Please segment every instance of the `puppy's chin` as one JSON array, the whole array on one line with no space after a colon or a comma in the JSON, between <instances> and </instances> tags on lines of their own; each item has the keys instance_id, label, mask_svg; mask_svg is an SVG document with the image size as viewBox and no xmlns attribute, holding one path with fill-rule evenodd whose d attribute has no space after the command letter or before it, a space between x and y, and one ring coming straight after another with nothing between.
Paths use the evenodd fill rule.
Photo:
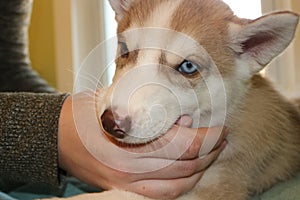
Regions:
<instances>
[{"instance_id":1,"label":"puppy's chin","mask_svg":"<svg viewBox=\"0 0 300 200\"><path fill-rule=\"evenodd\" d=\"M152 138L143 138L127 135L129 136L127 136L123 139L114 138L117 142L129 145L138 145L147 144L152 142L156 140L164 134L159 134L159 135L151 137Z\"/></svg>"},{"instance_id":2,"label":"puppy's chin","mask_svg":"<svg viewBox=\"0 0 300 200\"><path fill-rule=\"evenodd\" d=\"M152 123L152 125L147 127L133 127L133 129L127 133L126 132L123 138L118 138L114 137L114 141L115 140L121 143L128 144L136 144L134 145L145 144L150 143L156 140L168 132L177 121L179 117L178 117L168 121L164 123L161 123L161 120L157 120L156 123Z\"/></svg>"}]
</instances>

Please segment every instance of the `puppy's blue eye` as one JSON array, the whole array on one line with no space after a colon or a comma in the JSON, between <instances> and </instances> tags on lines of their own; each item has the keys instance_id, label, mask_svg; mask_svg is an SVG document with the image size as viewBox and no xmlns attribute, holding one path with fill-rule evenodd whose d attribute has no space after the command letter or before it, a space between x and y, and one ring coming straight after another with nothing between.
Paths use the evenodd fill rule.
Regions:
<instances>
[{"instance_id":1,"label":"puppy's blue eye","mask_svg":"<svg viewBox=\"0 0 300 200\"><path fill-rule=\"evenodd\" d=\"M198 72L199 68L200 67L196 64L190 61L185 60L185 61L181 63L177 70L178 71L183 74L191 75L197 72Z\"/></svg>"}]
</instances>

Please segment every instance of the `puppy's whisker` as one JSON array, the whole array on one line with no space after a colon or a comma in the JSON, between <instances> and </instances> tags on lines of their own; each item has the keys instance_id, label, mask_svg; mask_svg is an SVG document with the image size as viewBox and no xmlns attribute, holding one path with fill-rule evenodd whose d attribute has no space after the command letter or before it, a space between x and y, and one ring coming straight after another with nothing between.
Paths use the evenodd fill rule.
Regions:
<instances>
[{"instance_id":1,"label":"puppy's whisker","mask_svg":"<svg viewBox=\"0 0 300 200\"><path fill-rule=\"evenodd\" d=\"M81 74L78 76L80 80L88 81L89 82L93 85L97 86L97 85L99 82L99 78L94 76L93 74Z\"/></svg>"}]
</instances>

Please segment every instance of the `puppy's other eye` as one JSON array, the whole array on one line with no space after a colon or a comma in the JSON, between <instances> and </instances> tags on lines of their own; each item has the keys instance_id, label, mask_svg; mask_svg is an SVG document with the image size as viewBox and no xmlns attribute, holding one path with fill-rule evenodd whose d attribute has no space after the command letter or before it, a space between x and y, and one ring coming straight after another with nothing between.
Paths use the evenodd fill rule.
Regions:
<instances>
[{"instance_id":1,"label":"puppy's other eye","mask_svg":"<svg viewBox=\"0 0 300 200\"><path fill-rule=\"evenodd\" d=\"M128 58L129 55L129 51L127 46L126 43L122 42L119 42L120 50L120 56L123 58Z\"/></svg>"},{"instance_id":2,"label":"puppy's other eye","mask_svg":"<svg viewBox=\"0 0 300 200\"><path fill-rule=\"evenodd\" d=\"M189 61L186 60L182 62L177 69L177 71L178 71L183 74L190 75L194 74L194 73L198 72L199 68L200 67L196 64L190 61Z\"/></svg>"}]
</instances>

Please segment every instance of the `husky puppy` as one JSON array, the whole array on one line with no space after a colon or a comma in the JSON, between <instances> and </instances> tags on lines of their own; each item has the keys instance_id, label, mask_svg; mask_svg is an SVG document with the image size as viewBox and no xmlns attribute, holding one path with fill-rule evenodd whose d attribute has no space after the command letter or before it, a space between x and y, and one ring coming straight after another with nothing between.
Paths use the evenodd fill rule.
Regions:
<instances>
[{"instance_id":1,"label":"husky puppy","mask_svg":"<svg viewBox=\"0 0 300 200\"><path fill-rule=\"evenodd\" d=\"M263 192L278 182L288 179L300 170L300 114L296 107L274 89L269 81L258 73L286 48L293 39L298 21L298 15L289 11L271 13L254 20L242 19L234 15L231 9L222 0L109 0L115 12L118 23L118 56L116 60L117 67L113 83L104 93L98 104L100 120L106 132L120 142L132 144L146 143L155 139L165 132L184 114L193 117L193 127L220 126L224 125L229 129L228 145L218 158L207 170L202 178L192 191L178 198L189 200L246 200L252 195ZM139 195L117 190L92 195L90 199L147 199ZM82 196L83 200L90 196Z\"/></svg>"},{"instance_id":2,"label":"husky puppy","mask_svg":"<svg viewBox=\"0 0 300 200\"><path fill-rule=\"evenodd\" d=\"M298 22L298 15L291 12L276 12L251 20L238 18L226 4L219 0L109 0L116 13L118 29L119 54L116 61L117 67L113 83L107 91L105 101L99 102L103 126L117 140L127 143L141 143L148 142L158 137L171 127L182 114L193 116L194 127L217 125L226 125L229 130L227 147L207 171L194 189L181 199L218 200L244 200L254 194L260 193L280 181L288 178L300 170L300 115L296 107L276 91L268 81L258 73L288 46L293 38ZM224 109L226 114L222 119Z\"/></svg>"}]
</instances>

